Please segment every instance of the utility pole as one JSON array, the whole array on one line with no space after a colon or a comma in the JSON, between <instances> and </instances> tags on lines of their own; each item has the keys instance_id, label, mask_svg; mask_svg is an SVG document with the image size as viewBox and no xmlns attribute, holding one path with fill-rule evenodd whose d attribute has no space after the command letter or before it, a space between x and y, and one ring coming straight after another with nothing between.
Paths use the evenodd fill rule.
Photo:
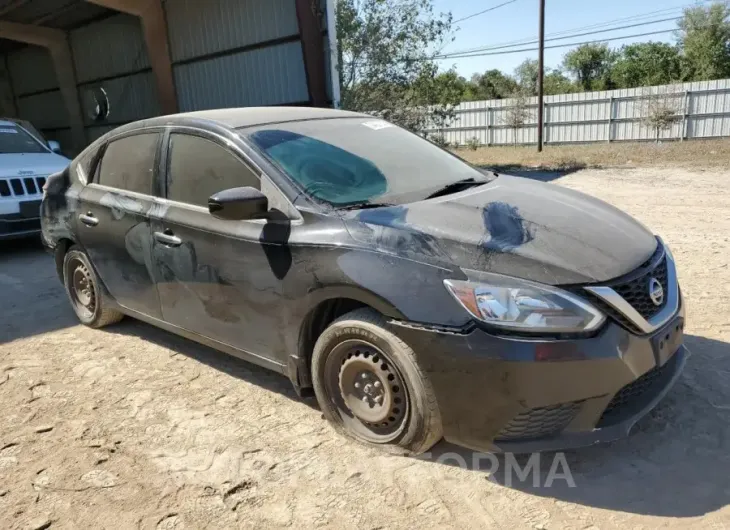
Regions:
<instances>
[{"instance_id":1,"label":"utility pole","mask_svg":"<svg viewBox=\"0 0 730 530\"><path fill-rule=\"evenodd\" d=\"M543 102L544 94L544 33L545 23L544 19L545 11L545 0L538 0L540 5L539 10L539 49L538 70L538 115L537 148L538 152L542 152L543 146L544 114L543 112L544 108Z\"/></svg>"}]
</instances>

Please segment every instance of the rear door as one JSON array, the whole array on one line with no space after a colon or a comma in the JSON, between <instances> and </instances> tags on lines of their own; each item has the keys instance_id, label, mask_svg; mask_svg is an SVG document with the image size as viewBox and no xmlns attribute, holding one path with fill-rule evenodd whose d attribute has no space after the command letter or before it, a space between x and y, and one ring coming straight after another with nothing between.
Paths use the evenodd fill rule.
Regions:
<instances>
[{"instance_id":1,"label":"rear door","mask_svg":"<svg viewBox=\"0 0 730 530\"><path fill-rule=\"evenodd\" d=\"M80 194L79 216L77 222L77 233L104 285L115 300L124 307L157 318L161 317L159 298L151 271L151 236L148 212L158 204L157 164L163 131L153 131L137 132L111 140L107 145L97 166L93 181L86 186Z\"/></svg>"}]
</instances>

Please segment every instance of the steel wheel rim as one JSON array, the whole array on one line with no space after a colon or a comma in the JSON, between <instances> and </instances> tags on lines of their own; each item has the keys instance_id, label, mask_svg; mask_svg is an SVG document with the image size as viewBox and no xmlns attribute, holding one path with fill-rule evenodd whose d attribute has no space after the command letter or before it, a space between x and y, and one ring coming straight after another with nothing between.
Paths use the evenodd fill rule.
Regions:
<instances>
[{"instance_id":1,"label":"steel wheel rim","mask_svg":"<svg viewBox=\"0 0 730 530\"><path fill-rule=\"evenodd\" d=\"M67 270L70 279L69 284L69 292L71 296L73 304L78 311L86 317L94 314L96 307L96 292L92 276L88 267L79 259L74 259L69 261Z\"/></svg>"},{"instance_id":2,"label":"steel wheel rim","mask_svg":"<svg viewBox=\"0 0 730 530\"><path fill-rule=\"evenodd\" d=\"M325 366L325 387L342 420L343 424L356 434L368 441L376 443L388 443L400 436L405 428L409 411L409 396L401 374L390 358L374 345L360 340L346 340L334 347L328 356Z\"/></svg>"}]
</instances>

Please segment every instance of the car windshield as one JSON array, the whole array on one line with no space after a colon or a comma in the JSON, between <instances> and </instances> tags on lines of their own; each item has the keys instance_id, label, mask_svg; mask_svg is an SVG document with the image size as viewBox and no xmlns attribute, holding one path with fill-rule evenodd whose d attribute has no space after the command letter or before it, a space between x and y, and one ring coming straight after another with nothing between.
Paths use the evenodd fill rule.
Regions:
<instances>
[{"instance_id":1,"label":"car windshield","mask_svg":"<svg viewBox=\"0 0 730 530\"><path fill-rule=\"evenodd\" d=\"M26 131L12 123L8 122L0 122L0 154L37 153L47 153L48 151Z\"/></svg>"},{"instance_id":2,"label":"car windshield","mask_svg":"<svg viewBox=\"0 0 730 530\"><path fill-rule=\"evenodd\" d=\"M487 182L487 177L481 172L455 156L439 148L422 138L388 122L372 118L358 117L313 120L272 124L243 129L241 133L271 161L279 167L309 195L337 207L362 204L402 204L424 199L444 187L459 181Z\"/></svg>"}]
</instances>

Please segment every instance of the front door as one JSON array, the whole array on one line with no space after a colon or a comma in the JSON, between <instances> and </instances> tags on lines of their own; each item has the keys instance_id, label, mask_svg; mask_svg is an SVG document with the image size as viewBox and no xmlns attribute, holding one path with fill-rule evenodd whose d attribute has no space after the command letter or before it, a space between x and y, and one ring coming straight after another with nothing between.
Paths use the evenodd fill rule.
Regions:
<instances>
[{"instance_id":1,"label":"front door","mask_svg":"<svg viewBox=\"0 0 730 530\"><path fill-rule=\"evenodd\" d=\"M216 192L226 189L245 186L260 187L259 177L232 151L210 138L183 133L172 132L169 140L166 183L167 208L151 218L153 237L153 256L164 321L258 356L270 358L279 334L277 320L282 301L282 280L269 263L270 249L263 243L266 223L262 221L226 221L212 217L207 208L208 198Z\"/></svg>"},{"instance_id":2,"label":"front door","mask_svg":"<svg viewBox=\"0 0 730 530\"><path fill-rule=\"evenodd\" d=\"M162 135L160 131L127 136L113 140L107 145L92 182L85 186L80 195L77 225L78 236L103 284L114 299L122 306L156 318L161 318L159 299L151 271L151 239L149 221L149 212L159 200L155 195L156 162Z\"/></svg>"}]
</instances>

